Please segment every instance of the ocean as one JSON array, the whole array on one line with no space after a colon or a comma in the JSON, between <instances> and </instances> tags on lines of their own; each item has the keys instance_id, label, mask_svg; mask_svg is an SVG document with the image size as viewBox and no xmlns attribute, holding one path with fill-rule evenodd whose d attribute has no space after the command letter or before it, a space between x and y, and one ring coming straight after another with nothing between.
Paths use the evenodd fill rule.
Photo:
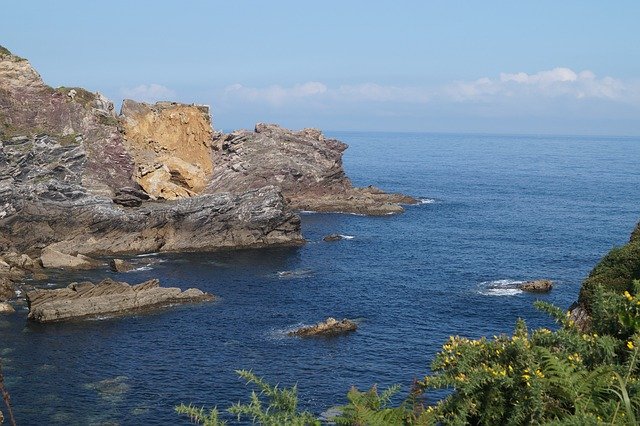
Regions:
<instances>
[{"instance_id":1,"label":"ocean","mask_svg":"<svg viewBox=\"0 0 640 426\"><path fill-rule=\"evenodd\" d=\"M538 298L566 308L577 298L581 282L607 250L625 243L640 217L640 138L611 137L332 132L327 134L351 145L344 157L345 169L356 186L372 185L418 197L422 203L407 207L405 214L379 217L338 214L302 213L302 228L308 243L300 248L279 248L206 254L151 255L152 266L123 274L95 271L51 278L50 286L64 285L73 279L108 277L133 283L156 277L166 286L197 287L221 297L214 303L170 309L146 315L72 323L41 325L26 322L26 311L0 318L0 355L18 424L78 425L93 424L151 425L188 424L187 419L174 413L173 407L181 402L222 409L239 400L247 400L250 390L233 370L246 369L282 386L298 385L300 406L318 415L335 405L344 404L349 387L402 385L405 393L413 379L428 374L431 360L450 334L474 338L511 332L517 318L524 318L531 327L554 327L551 320L532 306ZM357 319L360 328L355 333L335 338L303 339L286 336L286 332L299 325L315 323L328 317ZM549 295L526 294L512 288L515 282L545 278L557 283ZM339 242L323 242L322 237L335 232L346 237Z\"/></svg>"}]
</instances>

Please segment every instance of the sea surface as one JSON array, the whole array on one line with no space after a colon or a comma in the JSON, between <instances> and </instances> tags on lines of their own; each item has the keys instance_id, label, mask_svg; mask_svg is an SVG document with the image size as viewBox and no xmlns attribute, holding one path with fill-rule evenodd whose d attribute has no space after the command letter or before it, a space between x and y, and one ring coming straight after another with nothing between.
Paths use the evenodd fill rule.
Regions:
<instances>
[{"instance_id":1,"label":"sea surface","mask_svg":"<svg viewBox=\"0 0 640 426\"><path fill-rule=\"evenodd\" d=\"M356 185L371 185L420 197L421 204L407 207L405 214L381 217L333 214L302 213L302 228L308 242L304 247L255 250L210 254L154 255L132 259L142 267L124 275L103 271L52 278L48 285L53 288L74 279L108 277L135 283L157 276L166 286L197 287L221 297L215 303L171 309L147 315L61 324L41 325L27 323L25 307L16 315L0 318L0 350L6 379L19 425L120 424L124 425L189 424L172 410L180 402L223 408L248 397L250 390L233 370L248 369L280 386L298 385L301 406L319 415L332 406L345 403L348 388L401 384L405 392L412 380L428 373L431 360L449 335L456 334L473 338L511 332L517 317L525 318L531 327L554 325L531 305L539 298L566 308L576 299L582 278L611 247L624 244L640 216L640 138L615 137L532 136L330 132L350 145L344 157L345 169ZM288 338L285 331L330 317L358 319L361 328L347 336L325 339ZM549 295L524 294L512 288L515 282L541 278L553 279L557 285ZM339 242L323 242L322 237L333 232L348 236Z\"/></svg>"}]
</instances>

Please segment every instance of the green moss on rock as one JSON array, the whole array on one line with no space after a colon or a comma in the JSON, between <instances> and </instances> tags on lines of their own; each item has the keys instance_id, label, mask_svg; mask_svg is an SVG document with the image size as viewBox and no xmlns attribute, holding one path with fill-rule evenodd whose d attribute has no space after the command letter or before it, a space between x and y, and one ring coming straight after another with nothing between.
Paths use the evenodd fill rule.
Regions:
<instances>
[{"instance_id":1,"label":"green moss on rock","mask_svg":"<svg viewBox=\"0 0 640 426\"><path fill-rule=\"evenodd\" d=\"M1 45L0 46L0 56L3 56L12 55L12 54L8 49Z\"/></svg>"}]
</instances>

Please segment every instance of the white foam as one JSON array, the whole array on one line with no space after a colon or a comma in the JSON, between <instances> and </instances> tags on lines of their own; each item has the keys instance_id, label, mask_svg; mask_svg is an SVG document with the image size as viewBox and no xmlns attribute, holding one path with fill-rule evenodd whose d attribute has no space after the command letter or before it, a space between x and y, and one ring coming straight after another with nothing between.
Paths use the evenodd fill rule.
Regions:
<instances>
[{"instance_id":1,"label":"white foam","mask_svg":"<svg viewBox=\"0 0 640 426\"><path fill-rule=\"evenodd\" d=\"M431 204L436 202L436 200L435 199L427 198L419 198L418 200L418 204L422 205L425 204Z\"/></svg>"},{"instance_id":2,"label":"white foam","mask_svg":"<svg viewBox=\"0 0 640 426\"><path fill-rule=\"evenodd\" d=\"M149 253L137 255L136 257L145 257L156 256L160 254L159 252L152 252L154 253Z\"/></svg>"},{"instance_id":3,"label":"white foam","mask_svg":"<svg viewBox=\"0 0 640 426\"><path fill-rule=\"evenodd\" d=\"M140 267L133 269L127 272L136 272L152 270L153 268L150 266L143 266L141 267Z\"/></svg>"},{"instance_id":4,"label":"white foam","mask_svg":"<svg viewBox=\"0 0 640 426\"><path fill-rule=\"evenodd\" d=\"M487 281L480 283L478 293L483 295L492 296L513 296L522 293L522 290L517 287L525 281L506 279L500 279L502 280Z\"/></svg>"},{"instance_id":5,"label":"white foam","mask_svg":"<svg viewBox=\"0 0 640 426\"><path fill-rule=\"evenodd\" d=\"M339 234L339 235L342 239L349 240L354 239L355 237L355 236Z\"/></svg>"}]
</instances>

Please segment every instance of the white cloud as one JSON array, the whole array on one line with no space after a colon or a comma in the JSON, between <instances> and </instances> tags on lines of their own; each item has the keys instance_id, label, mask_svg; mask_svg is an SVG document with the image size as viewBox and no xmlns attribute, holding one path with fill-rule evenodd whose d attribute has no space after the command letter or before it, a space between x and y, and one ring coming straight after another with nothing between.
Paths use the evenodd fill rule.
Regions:
<instances>
[{"instance_id":1,"label":"white cloud","mask_svg":"<svg viewBox=\"0 0 640 426\"><path fill-rule=\"evenodd\" d=\"M326 93L328 89L324 84L317 82L309 82L301 84L297 84L292 87L287 88L277 85L270 86L265 88L257 88L247 87L240 84L235 84L225 89L225 94L229 96L251 101L263 101L275 105L281 105L292 100L317 96Z\"/></svg>"},{"instance_id":2,"label":"white cloud","mask_svg":"<svg viewBox=\"0 0 640 426\"><path fill-rule=\"evenodd\" d=\"M598 78L593 72L588 70L577 72L568 68L558 67L553 69L530 74L524 72L512 73L501 73L498 79L484 78L469 82L456 82L445 87L442 91L444 96L458 102L471 101L490 101L502 98L551 98L561 96L578 99L592 98L619 101L624 101L637 98L638 94L637 88L628 87L623 81L610 77Z\"/></svg>"},{"instance_id":3,"label":"white cloud","mask_svg":"<svg viewBox=\"0 0 640 426\"><path fill-rule=\"evenodd\" d=\"M640 85L609 77L598 78L592 71L586 70L578 72L566 67L557 67L530 74L525 72L509 73L501 73L495 78L485 77L470 81L458 81L438 87L386 85L367 83L331 87L323 83L315 81L298 84L288 87L274 85L260 88L235 84L227 87L224 92L224 102L232 103L243 102L281 106L306 104L330 109L340 105L359 103L399 105L426 104L434 105L453 102L458 103L493 103L516 102L522 105L547 102L561 97L574 102L580 102L585 99L607 100L625 103L640 104Z\"/></svg>"},{"instance_id":4,"label":"white cloud","mask_svg":"<svg viewBox=\"0 0 640 426\"><path fill-rule=\"evenodd\" d=\"M176 92L162 85L156 84L151 84L147 85L143 84L133 88L125 88L120 91L125 98L129 98L137 101L150 102L155 102L163 100L171 101L176 99Z\"/></svg>"}]
</instances>

